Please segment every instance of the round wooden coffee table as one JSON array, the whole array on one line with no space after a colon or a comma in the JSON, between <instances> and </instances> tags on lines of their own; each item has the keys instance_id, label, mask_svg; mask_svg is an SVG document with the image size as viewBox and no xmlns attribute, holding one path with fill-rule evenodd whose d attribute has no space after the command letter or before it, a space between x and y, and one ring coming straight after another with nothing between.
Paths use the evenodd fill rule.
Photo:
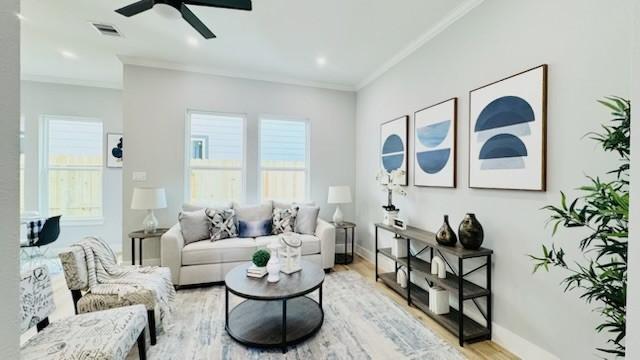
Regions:
<instances>
[{"instance_id":1,"label":"round wooden coffee table","mask_svg":"<svg viewBox=\"0 0 640 360\"><path fill-rule=\"evenodd\" d=\"M288 275L281 273L278 283L268 283L265 277L258 279L246 276L246 270L252 263L240 265L231 270L225 277L225 328L228 334L235 340L243 344L254 347L281 347L284 353L289 345L295 344L303 341L315 334L320 328L324 319L324 314L322 306L322 286L324 279L324 270L318 264L301 260L301 271ZM246 300L230 310L229 305L229 292ZM315 290L319 291L319 302L305 296Z\"/></svg>"}]
</instances>

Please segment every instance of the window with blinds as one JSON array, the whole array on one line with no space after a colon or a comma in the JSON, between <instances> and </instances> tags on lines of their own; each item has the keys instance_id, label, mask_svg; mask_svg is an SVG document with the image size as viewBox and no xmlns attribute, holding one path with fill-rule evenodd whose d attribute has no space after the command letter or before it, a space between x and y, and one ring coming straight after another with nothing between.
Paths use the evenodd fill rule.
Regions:
<instances>
[{"instance_id":1,"label":"window with blinds","mask_svg":"<svg viewBox=\"0 0 640 360\"><path fill-rule=\"evenodd\" d=\"M101 219L103 215L103 130L101 121L93 119L85 119L56 116L44 116L45 147L44 167L46 183L42 185L46 210L49 216L62 215L65 220L78 220Z\"/></svg>"},{"instance_id":2,"label":"window with blinds","mask_svg":"<svg viewBox=\"0 0 640 360\"><path fill-rule=\"evenodd\" d=\"M193 203L202 203L207 204L224 201L239 201L243 200L244 180L244 117L240 115L219 114L200 112L189 112L188 116L189 126L189 152L188 173L189 181L188 198Z\"/></svg>"},{"instance_id":3,"label":"window with blinds","mask_svg":"<svg viewBox=\"0 0 640 360\"><path fill-rule=\"evenodd\" d=\"M290 202L300 202L306 200L308 196L309 166L308 122L303 120L287 120L271 118L261 118L260 123L260 191L262 200L276 200Z\"/></svg>"}]
</instances>

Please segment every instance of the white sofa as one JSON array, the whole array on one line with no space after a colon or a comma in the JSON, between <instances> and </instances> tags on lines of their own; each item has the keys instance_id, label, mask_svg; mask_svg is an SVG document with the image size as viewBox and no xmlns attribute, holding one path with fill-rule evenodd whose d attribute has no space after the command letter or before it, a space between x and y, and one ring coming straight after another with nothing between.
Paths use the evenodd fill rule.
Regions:
<instances>
[{"instance_id":1,"label":"white sofa","mask_svg":"<svg viewBox=\"0 0 640 360\"><path fill-rule=\"evenodd\" d=\"M173 284L179 286L219 282L224 281L225 274L236 266L251 260L253 253L259 249L266 249L267 245L278 235L250 238L235 238L212 241L207 240L190 243L185 246L180 226L178 222L168 230L161 238L161 264L165 267L169 267L171 271ZM318 219L314 235L300 235L302 242L302 259L320 264L326 271L334 266L335 252L335 227L322 219Z\"/></svg>"}]
</instances>

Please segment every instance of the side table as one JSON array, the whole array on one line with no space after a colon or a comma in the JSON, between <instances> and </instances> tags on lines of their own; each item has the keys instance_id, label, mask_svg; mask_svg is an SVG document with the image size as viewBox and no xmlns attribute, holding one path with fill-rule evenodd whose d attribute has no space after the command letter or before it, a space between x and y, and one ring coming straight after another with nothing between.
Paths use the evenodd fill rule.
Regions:
<instances>
[{"instance_id":1,"label":"side table","mask_svg":"<svg viewBox=\"0 0 640 360\"><path fill-rule=\"evenodd\" d=\"M163 234L169 230L168 228L158 228L155 232L151 233L146 233L142 230L135 231L128 234L128 235L131 240L131 264L135 266L135 240L138 239L139 245L139 265L142 265L143 255L143 240L153 238L160 238Z\"/></svg>"},{"instance_id":2,"label":"side table","mask_svg":"<svg viewBox=\"0 0 640 360\"><path fill-rule=\"evenodd\" d=\"M354 259L355 228L357 224L349 222L343 222L338 224L331 222L337 230L343 230L345 242L344 243L344 249L343 253L335 253L335 263L338 264L344 265L352 263ZM348 253L348 233L351 229L351 254Z\"/></svg>"}]
</instances>

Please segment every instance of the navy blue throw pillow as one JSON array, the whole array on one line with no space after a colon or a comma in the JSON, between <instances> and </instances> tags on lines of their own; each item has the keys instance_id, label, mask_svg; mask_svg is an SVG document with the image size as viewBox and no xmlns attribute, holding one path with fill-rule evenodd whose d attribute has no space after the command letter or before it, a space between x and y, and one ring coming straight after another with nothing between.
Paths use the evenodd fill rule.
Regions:
<instances>
[{"instance_id":1,"label":"navy blue throw pillow","mask_svg":"<svg viewBox=\"0 0 640 360\"><path fill-rule=\"evenodd\" d=\"M242 238L258 237L271 235L272 231L272 219L267 219L265 220L247 221L239 220L238 223L239 237Z\"/></svg>"}]
</instances>

